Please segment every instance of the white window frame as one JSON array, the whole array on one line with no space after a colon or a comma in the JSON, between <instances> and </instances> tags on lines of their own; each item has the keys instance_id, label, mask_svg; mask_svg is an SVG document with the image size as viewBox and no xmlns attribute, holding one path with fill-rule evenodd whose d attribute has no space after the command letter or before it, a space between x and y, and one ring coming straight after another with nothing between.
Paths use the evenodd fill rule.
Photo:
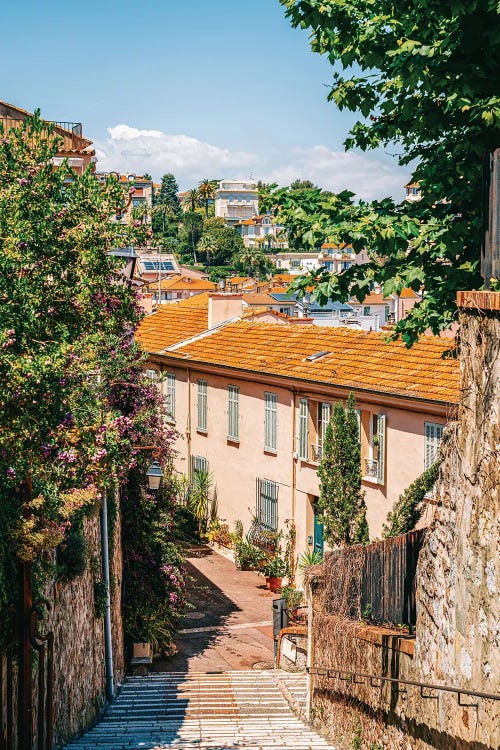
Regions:
<instances>
[{"instance_id":1,"label":"white window frame","mask_svg":"<svg viewBox=\"0 0 500 750\"><path fill-rule=\"evenodd\" d=\"M267 451L277 453L277 407L278 399L276 393L269 392L265 392L264 421L264 450Z\"/></svg>"},{"instance_id":2,"label":"white window frame","mask_svg":"<svg viewBox=\"0 0 500 750\"><path fill-rule=\"evenodd\" d=\"M309 461L309 398L301 398L299 404L298 447L299 458L304 461Z\"/></svg>"},{"instance_id":3,"label":"white window frame","mask_svg":"<svg viewBox=\"0 0 500 750\"><path fill-rule=\"evenodd\" d=\"M239 386L228 385L228 440L235 442L239 442Z\"/></svg>"},{"instance_id":4,"label":"white window frame","mask_svg":"<svg viewBox=\"0 0 500 750\"><path fill-rule=\"evenodd\" d=\"M197 430L206 433L208 430L208 380L198 379L197 382L198 389L197 398Z\"/></svg>"},{"instance_id":5,"label":"white window frame","mask_svg":"<svg viewBox=\"0 0 500 750\"><path fill-rule=\"evenodd\" d=\"M166 411L167 421L175 422L176 400L176 375L172 373L167 372L165 378L165 391Z\"/></svg>"}]
</instances>

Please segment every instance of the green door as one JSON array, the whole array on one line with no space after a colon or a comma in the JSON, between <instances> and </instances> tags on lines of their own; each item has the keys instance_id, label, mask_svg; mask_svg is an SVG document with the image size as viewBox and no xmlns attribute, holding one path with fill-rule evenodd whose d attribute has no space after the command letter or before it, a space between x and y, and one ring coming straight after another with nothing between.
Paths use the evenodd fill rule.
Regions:
<instances>
[{"instance_id":1,"label":"green door","mask_svg":"<svg viewBox=\"0 0 500 750\"><path fill-rule=\"evenodd\" d=\"M320 553L323 557L324 549L324 527L320 516L316 507L314 509L314 551Z\"/></svg>"}]
</instances>

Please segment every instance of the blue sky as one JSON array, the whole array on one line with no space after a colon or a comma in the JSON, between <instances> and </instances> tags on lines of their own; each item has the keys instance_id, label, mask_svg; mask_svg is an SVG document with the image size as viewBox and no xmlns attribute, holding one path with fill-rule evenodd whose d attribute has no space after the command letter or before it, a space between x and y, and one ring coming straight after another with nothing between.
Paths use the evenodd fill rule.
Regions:
<instances>
[{"instance_id":1,"label":"blue sky","mask_svg":"<svg viewBox=\"0 0 500 750\"><path fill-rule=\"evenodd\" d=\"M292 29L278 0L88 0L80 3L57 0L19 0L0 7L0 23L3 30L0 52L0 98L30 110L38 106L47 119L82 121L85 134L94 141L100 159L98 168L151 173L156 179L165 171L173 171L183 189L206 177L249 177L272 179L286 185L296 177L310 178L322 186L338 190L350 187L366 199L391 194L402 198L402 186L408 176L387 154L343 154L342 142L355 118L351 113L340 113L326 98L332 70L327 61L310 51L306 31Z\"/></svg>"}]
</instances>

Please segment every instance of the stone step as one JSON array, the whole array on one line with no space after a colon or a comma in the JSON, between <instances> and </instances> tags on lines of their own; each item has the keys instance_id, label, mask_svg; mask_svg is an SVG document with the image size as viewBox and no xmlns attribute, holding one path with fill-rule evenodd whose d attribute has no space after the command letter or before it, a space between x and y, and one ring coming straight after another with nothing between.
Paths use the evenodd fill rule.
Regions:
<instances>
[{"instance_id":1,"label":"stone step","mask_svg":"<svg viewBox=\"0 0 500 750\"><path fill-rule=\"evenodd\" d=\"M290 694L293 703L304 704L306 695L306 677L302 675L248 670L243 672L223 672L214 674L194 673L160 673L128 678L117 697L100 722L85 735L67 744L67 750L319 750L331 750L331 746L293 713L284 695Z\"/></svg>"}]
</instances>

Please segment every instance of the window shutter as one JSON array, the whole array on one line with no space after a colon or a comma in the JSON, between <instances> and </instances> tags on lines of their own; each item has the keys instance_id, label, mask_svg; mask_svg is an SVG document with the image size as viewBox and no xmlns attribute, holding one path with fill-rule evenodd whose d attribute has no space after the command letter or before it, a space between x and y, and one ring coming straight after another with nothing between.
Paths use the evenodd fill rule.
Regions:
<instances>
[{"instance_id":1,"label":"window shutter","mask_svg":"<svg viewBox=\"0 0 500 750\"><path fill-rule=\"evenodd\" d=\"M300 401L299 410L299 457L302 459L307 461L309 457L308 444L309 437L308 414L308 399L303 397Z\"/></svg>"},{"instance_id":2,"label":"window shutter","mask_svg":"<svg viewBox=\"0 0 500 750\"><path fill-rule=\"evenodd\" d=\"M272 480L257 478L256 483L256 518L259 525L271 531L277 531L278 527L278 484Z\"/></svg>"},{"instance_id":3,"label":"window shutter","mask_svg":"<svg viewBox=\"0 0 500 750\"><path fill-rule=\"evenodd\" d=\"M431 423L425 422L425 445L424 466L424 470L427 470L436 460L438 456L439 446L442 437L443 425L435 423Z\"/></svg>"},{"instance_id":4,"label":"window shutter","mask_svg":"<svg viewBox=\"0 0 500 750\"><path fill-rule=\"evenodd\" d=\"M377 415L377 434L379 443L378 448L377 477L378 483L383 484L385 483L385 471L386 449L386 415Z\"/></svg>"},{"instance_id":5,"label":"window shutter","mask_svg":"<svg viewBox=\"0 0 500 750\"><path fill-rule=\"evenodd\" d=\"M273 393L265 392L265 428L264 432L265 444L265 449L275 451L277 446L277 395Z\"/></svg>"},{"instance_id":6,"label":"window shutter","mask_svg":"<svg viewBox=\"0 0 500 750\"><path fill-rule=\"evenodd\" d=\"M207 431L207 422L208 400L208 383L204 380L198 380L198 402L197 406L198 420L198 430Z\"/></svg>"},{"instance_id":7,"label":"window shutter","mask_svg":"<svg viewBox=\"0 0 500 750\"><path fill-rule=\"evenodd\" d=\"M239 405L238 401L239 391L238 387L230 385L228 388L228 436L230 439L237 440L239 439Z\"/></svg>"},{"instance_id":8,"label":"window shutter","mask_svg":"<svg viewBox=\"0 0 500 750\"><path fill-rule=\"evenodd\" d=\"M331 404L323 402L319 404L320 412L320 416L318 434L318 443L319 447L323 447L326 431L330 418Z\"/></svg>"},{"instance_id":9,"label":"window shutter","mask_svg":"<svg viewBox=\"0 0 500 750\"><path fill-rule=\"evenodd\" d=\"M166 406L167 420L175 421L176 382L176 378L175 374L167 373L166 378L165 384L166 392L165 390L166 400Z\"/></svg>"}]
</instances>

